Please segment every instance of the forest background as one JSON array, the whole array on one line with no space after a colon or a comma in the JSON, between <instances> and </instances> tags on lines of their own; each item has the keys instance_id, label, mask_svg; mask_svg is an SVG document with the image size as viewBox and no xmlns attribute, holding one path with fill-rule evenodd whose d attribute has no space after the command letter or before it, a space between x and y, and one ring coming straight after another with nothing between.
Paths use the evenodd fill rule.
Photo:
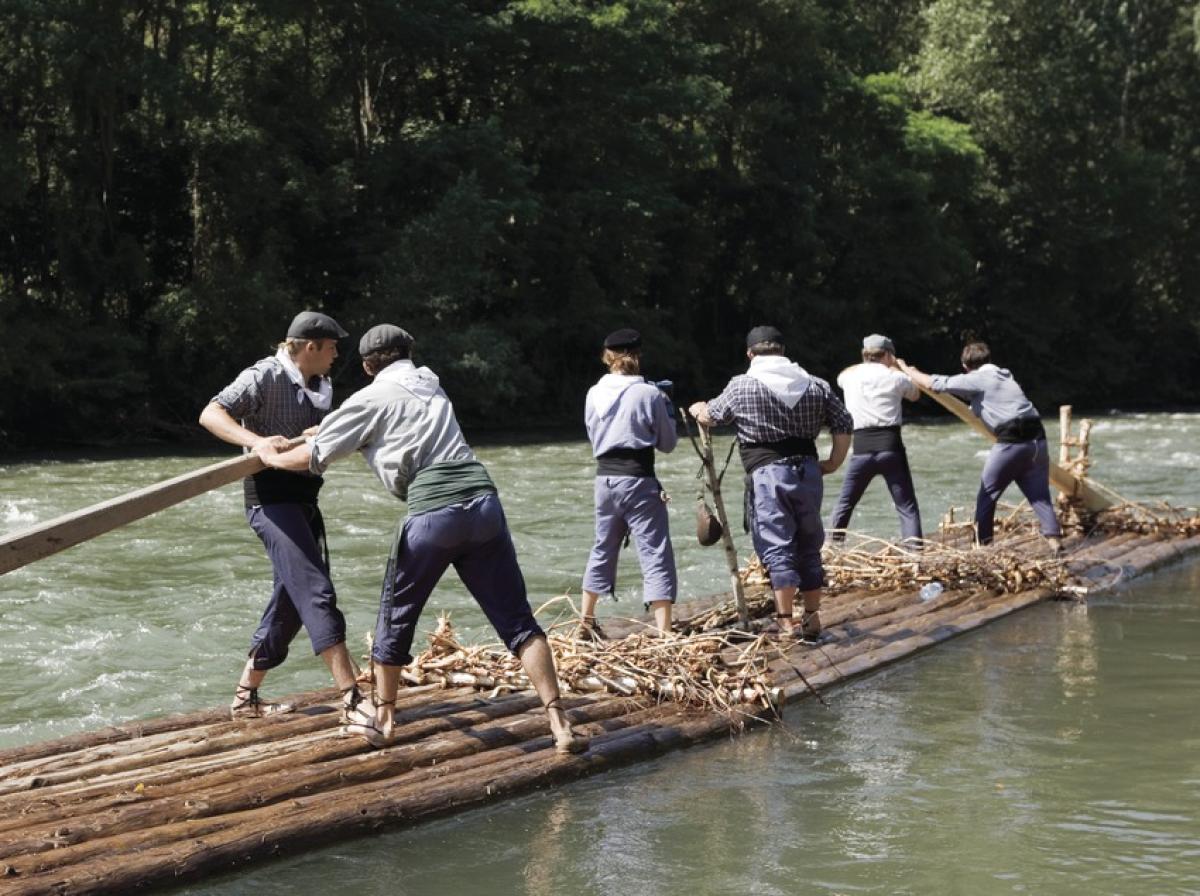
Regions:
<instances>
[{"instance_id":1,"label":"forest background","mask_svg":"<svg viewBox=\"0 0 1200 896\"><path fill-rule=\"evenodd\" d=\"M673 379L682 400L711 396L744 364L745 329L769 321L786 331L792 358L827 379L856 359L862 335L884 331L925 370L953 372L964 333L984 337L1047 413L1060 401L1101 408L1195 404L1200 375L1200 3L1162 0L222 0L0 0L0 441L7 449L188 437L207 398L279 341L296 310L321 307L353 332L335 369L341 396L362 383L354 348L364 327L384 320L416 334L418 360L437 370L466 425L509 429L580 422L583 392L598 375L602 335L624 325L644 332L648 375Z\"/></svg>"}]
</instances>

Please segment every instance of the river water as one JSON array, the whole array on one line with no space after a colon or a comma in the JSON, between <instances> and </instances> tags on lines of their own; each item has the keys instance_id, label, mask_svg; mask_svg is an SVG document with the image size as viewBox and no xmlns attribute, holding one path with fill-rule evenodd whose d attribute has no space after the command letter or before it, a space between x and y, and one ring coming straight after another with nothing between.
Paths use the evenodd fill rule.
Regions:
<instances>
[{"instance_id":1,"label":"river water","mask_svg":"<svg viewBox=\"0 0 1200 896\"><path fill-rule=\"evenodd\" d=\"M722 742L415 828L351 842L181 888L186 894L323 894L347 886L357 894L528 893L909 893L1200 894L1200 714L1200 565L1191 561L1083 605L1039 606L828 693L828 709L809 701L789 709L786 727ZM240 510L240 486L230 486L0 578L0 747L23 744L119 722L226 703L269 583L269 567ZM499 485L534 603L565 594L574 599L591 534L591 461L584 441L489 445L478 450ZM1200 414L1103 416L1093 431L1096 478L1130 498L1200 506ZM0 531L10 532L229 456L96 459L0 465ZM382 564L399 508L355 457L333 468L323 493L337 585L354 642L372 626ZM948 507L971 505L985 445L959 424L915 424L905 430L927 531ZM728 587L720 550L699 548L690 534L698 463L686 442L658 466L669 493L683 595L703 595ZM324 686L327 677L301 635L287 663L268 678L269 695ZM469 638L487 638L486 624L452 574L433 598L425 622L445 608ZM854 527L882 537L895 537L897 524L881 484L874 484L854 517ZM616 604L602 603L602 614L632 614L639 608L636 560L624 554ZM732 471L725 495L736 506L740 475ZM841 479L827 479L827 510Z\"/></svg>"}]
</instances>

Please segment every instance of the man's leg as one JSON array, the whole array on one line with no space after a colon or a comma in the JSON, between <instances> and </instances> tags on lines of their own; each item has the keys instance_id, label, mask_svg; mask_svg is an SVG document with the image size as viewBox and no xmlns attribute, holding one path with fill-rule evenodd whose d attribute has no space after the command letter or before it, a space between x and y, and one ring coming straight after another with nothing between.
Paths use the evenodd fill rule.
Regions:
<instances>
[{"instance_id":1,"label":"man's leg","mask_svg":"<svg viewBox=\"0 0 1200 896\"><path fill-rule=\"evenodd\" d=\"M991 544L994 532L994 518L996 505L1005 488L1027 467L1032 449L1026 447L1028 443L998 443L992 446L986 459L976 500L975 521L978 542L982 545Z\"/></svg>"},{"instance_id":2,"label":"man's leg","mask_svg":"<svg viewBox=\"0 0 1200 896\"><path fill-rule=\"evenodd\" d=\"M801 630L804 638L815 639L821 635L822 625L819 613L823 597L823 588L816 588L801 592L804 610L801 620Z\"/></svg>"},{"instance_id":3,"label":"man's leg","mask_svg":"<svg viewBox=\"0 0 1200 896\"><path fill-rule=\"evenodd\" d=\"M922 538L922 528L919 510L909 464L905 452L901 451L880 452L879 459L885 481L900 519L902 539L907 542L919 542Z\"/></svg>"},{"instance_id":4,"label":"man's leg","mask_svg":"<svg viewBox=\"0 0 1200 896\"><path fill-rule=\"evenodd\" d=\"M653 610L657 630L666 633L671 631L672 606L677 596L677 575L672 543L670 538L667 505L663 498L663 489L656 479L646 478L637 483L627 514L627 518L643 576L643 591L645 603Z\"/></svg>"},{"instance_id":5,"label":"man's leg","mask_svg":"<svg viewBox=\"0 0 1200 896\"><path fill-rule=\"evenodd\" d=\"M587 747L587 739L574 734L560 702L559 688L551 650L528 602L526 587L499 499L494 493L473 502L464 509L456 525L467 546L454 563L457 572L505 644L520 660L525 671L547 710L556 748L560 752L580 752Z\"/></svg>"},{"instance_id":6,"label":"man's leg","mask_svg":"<svg viewBox=\"0 0 1200 896\"><path fill-rule=\"evenodd\" d=\"M794 542L799 591L802 596L804 613L801 618L801 630L805 639L815 639L820 636L822 628L819 612L823 595L824 571L820 552L826 536L821 521L821 504L823 496L823 479L816 459L806 460L797 480L786 494L787 505L795 520L796 532Z\"/></svg>"},{"instance_id":7,"label":"man's leg","mask_svg":"<svg viewBox=\"0 0 1200 896\"><path fill-rule=\"evenodd\" d=\"M669 600L658 600L649 602L649 607L653 615L656 627L659 632L668 633L672 632L672 614L673 602Z\"/></svg>"},{"instance_id":8,"label":"man's leg","mask_svg":"<svg viewBox=\"0 0 1200 896\"><path fill-rule=\"evenodd\" d=\"M1039 439L1032 442L1034 453L1029 469L1017 476L1016 483L1030 504L1038 520L1041 533L1056 550L1061 547L1062 530L1056 514L1050 492L1048 447L1044 439Z\"/></svg>"},{"instance_id":9,"label":"man's leg","mask_svg":"<svg viewBox=\"0 0 1200 896\"><path fill-rule=\"evenodd\" d=\"M794 614L795 598L799 590L797 586L788 586L773 590L775 602L776 618L779 629L785 633L790 633L794 631Z\"/></svg>"},{"instance_id":10,"label":"man's leg","mask_svg":"<svg viewBox=\"0 0 1200 896\"><path fill-rule=\"evenodd\" d=\"M800 581L794 548L797 534L795 519L788 505L788 494L802 475L800 471L786 464L772 464L758 468L752 475L751 534L756 553L767 570L775 598L776 622L779 629L786 633L793 631L794 600Z\"/></svg>"},{"instance_id":11,"label":"man's leg","mask_svg":"<svg viewBox=\"0 0 1200 896\"><path fill-rule=\"evenodd\" d=\"M586 750L589 742L587 738L573 732L569 719L561 704L559 687L552 653L545 635L536 635L523 642L516 651L525 672L546 709L550 726L556 749L559 753L577 753Z\"/></svg>"},{"instance_id":12,"label":"man's leg","mask_svg":"<svg viewBox=\"0 0 1200 896\"><path fill-rule=\"evenodd\" d=\"M628 529L620 504L620 495L617 490L623 477L596 477L594 486L595 508L595 539L584 574L582 588L581 612L584 629L589 633L602 638L604 633L599 628L596 618L596 610L600 595L613 592L620 547Z\"/></svg>"},{"instance_id":13,"label":"man's leg","mask_svg":"<svg viewBox=\"0 0 1200 896\"><path fill-rule=\"evenodd\" d=\"M433 589L449 565L454 536L442 509L407 517L401 525L394 540L385 573L372 650L375 679L372 697L373 711L359 707L346 731L365 737L373 746L385 746L390 739L394 720L394 706L398 690L400 669L412 661L411 648L420 615Z\"/></svg>"},{"instance_id":14,"label":"man's leg","mask_svg":"<svg viewBox=\"0 0 1200 896\"><path fill-rule=\"evenodd\" d=\"M247 509L246 514L248 523L262 542L273 570L272 593L252 637L247 660L240 674L230 709L232 718L251 718L291 711L295 708L291 704L260 701L258 691L269 670L281 664L287 657L290 644L302 626L302 621L288 590L291 568L308 563L302 550L295 548L292 531L303 541L311 540L311 535L299 514L288 510L297 505L272 505L277 511L268 514L263 506ZM285 524L281 527L276 518L284 518Z\"/></svg>"},{"instance_id":15,"label":"man's leg","mask_svg":"<svg viewBox=\"0 0 1200 896\"><path fill-rule=\"evenodd\" d=\"M382 736L383 741L389 740L393 734L395 703L397 698L401 666L378 663L374 663L375 679L373 697L375 712L375 727ZM369 735L368 740L374 745L379 745ZM353 732L363 734L364 730Z\"/></svg>"},{"instance_id":16,"label":"man's leg","mask_svg":"<svg viewBox=\"0 0 1200 896\"><path fill-rule=\"evenodd\" d=\"M844 541L845 535L844 531L848 526L854 509L877 472L875 466L873 453L853 454L843 480L839 497L830 519L830 527L833 531L830 535L830 540L836 542Z\"/></svg>"}]
</instances>

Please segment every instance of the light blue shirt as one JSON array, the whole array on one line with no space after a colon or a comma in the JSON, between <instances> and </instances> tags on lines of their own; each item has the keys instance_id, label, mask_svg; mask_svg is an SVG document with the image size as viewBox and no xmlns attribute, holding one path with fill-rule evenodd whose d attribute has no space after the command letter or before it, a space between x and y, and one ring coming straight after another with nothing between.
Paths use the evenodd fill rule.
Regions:
<instances>
[{"instance_id":1,"label":"light blue shirt","mask_svg":"<svg viewBox=\"0 0 1200 896\"><path fill-rule=\"evenodd\" d=\"M989 429L994 430L997 425L1021 417L1040 417L1039 413L1013 378L1010 371L988 363L973 371L956 375L932 375L932 390L939 392L950 392L970 402L972 411Z\"/></svg>"},{"instance_id":2,"label":"light blue shirt","mask_svg":"<svg viewBox=\"0 0 1200 896\"><path fill-rule=\"evenodd\" d=\"M613 374L606 374L590 389L585 400L585 422L595 457L617 448L642 448L653 447L668 454L676 447L678 437L669 399L658 387L645 382L644 377Z\"/></svg>"}]
</instances>

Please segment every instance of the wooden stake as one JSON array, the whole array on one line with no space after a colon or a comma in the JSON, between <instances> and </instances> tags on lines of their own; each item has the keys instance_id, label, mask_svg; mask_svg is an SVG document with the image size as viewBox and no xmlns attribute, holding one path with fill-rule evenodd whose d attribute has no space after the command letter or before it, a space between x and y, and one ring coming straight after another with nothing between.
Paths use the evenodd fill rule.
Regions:
<instances>
[{"instance_id":1,"label":"wooden stake","mask_svg":"<svg viewBox=\"0 0 1200 896\"><path fill-rule=\"evenodd\" d=\"M1059 464L1065 468L1070 464L1071 460L1070 452L1071 440L1072 405L1063 405L1059 407L1060 419L1060 443Z\"/></svg>"},{"instance_id":2,"label":"wooden stake","mask_svg":"<svg viewBox=\"0 0 1200 896\"><path fill-rule=\"evenodd\" d=\"M715 466L710 429L701 423L699 427L703 462L709 487L714 499L715 510L722 529L722 539L727 565L731 578L732 588L738 612L739 623L745 630L749 625L749 616L742 583L739 573L738 557L731 534L731 530L720 487L720 482Z\"/></svg>"}]
</instances>

